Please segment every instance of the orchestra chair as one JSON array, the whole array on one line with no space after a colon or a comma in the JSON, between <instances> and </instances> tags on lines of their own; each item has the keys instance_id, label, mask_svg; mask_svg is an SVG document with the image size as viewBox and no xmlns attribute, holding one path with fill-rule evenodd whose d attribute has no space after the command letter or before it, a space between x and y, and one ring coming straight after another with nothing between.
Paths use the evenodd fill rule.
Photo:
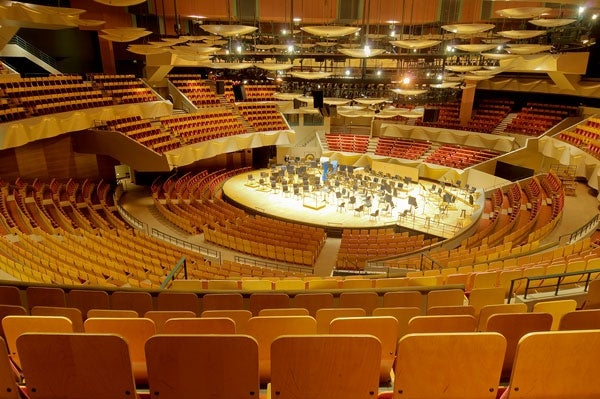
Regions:
<instances>
[{"instance_id":1,"label":"orchestra chair","mask_svg":"<svg viewBox=\"0 0 600 399\"><path fill-rule=\"evenodd\" d=\"M366 311L361 308L325 308L317 310L315 319L317 324L317 334L329 334L330 322L336 318L345 317L366 317Z\"/></svg>"},{"instance_id":2,"label":"orchestra chair","mask_svg":"<svg viewBox=\"0 0 600 399\"><path fill-rule=\"evenodd\" d=\"M110 299L108 294L106 291L96 290L81 290L75 289L69 291L67 295L67 306L78 308L84 317L87 317L88 310L95 309L110 309Z\"/></svg>"},{"instance_id":3,"label":"orchestra chair","mask_svg":"<svg viewBox=\"0 0 600 399\"><path fill-rule=\"evenodd\" d=\"M379 395L379 399L418 399L425 398L448 399L496 399L506 341L500 333L443 333L409 334L400 339L397 350L398 356L396 360L393 392L384 392Z\"/></svg>"},{"instance_id":4,"label":"orchestra chair","mask_svg":"<svg viewBox=\"0 0 600 399\"><path fill-rule=\"evenodd\" d=\"M489 317L485 331L490 332L496 332L502 334L505 338L507 342L506 350L501 377L502 381L506 381L510 378L510 374L513 367L513 363L516 349L519 341L524 335L531 332L546 331L550 330L552 323L552 316L547 313L499 313Z\"/></svg>"},{"instance_id":5,"label":"orchestra chair","mask_svg":"<svg viewBox=\"0 0 600 399\"><path fill-rule=\"evenodd\" d=\"M60 399L76 399L137 398L128 345L124 338L114 334L82 334L28 333L20 336L16 342L22 357L22 364L29 398Z\"/></svg>"},{"instance_id":6,"label":"orchestra chair","mask_svg":"<svg viewBox=\"0 0 600 399\"><path fill-rule=\"evenodd\" d=\"M253 337L258 342L259 365L259 371L261 384L267 384L270 380L270 352L272 342L278 337L282 335L304 335L317 333L316 320L309 316L255 316L248 321L247 328L247 334Z\"/></svg>"},{"instance_id":7,"label":"orchestra chair","mask_svg":"<svg viewBox=\"0 0 600 399\"><path fill-rule=\"evenodd\" d=\"M563 331L535 332L525 335L519 342L516 352L514 364L506 397L510 399L532 399L565 398L590 399L600 397L600 364L597 357L600 352L600 330L580 330L578 331Z\"/></svg>"},{"instance_id":8,"label":"orchestra chair","mask_svg":"<svg viewBox=\"0 0 600 399\"><path fill-rule=\"evenodd\" d=\"M267 398L278 398L311 399L317 398L340 399L352 399L375 398L378 392L381 348L381 344L376 337L369 335L292 335L276 338L271 346L272 358L272 378L267 390Z\"/></svg>"},{"instance_id":9,"label":"orchestra chair","mask_svg":"<svg viewBox=\"0 0 600 399\"><path fill-rule=\"evenodd\" d=\"M561 318L558 329L561 330L577 330L600 329L600 309L589 309L587 310L577 310L566 313Z\"/></svg>"},{"instance_id":10,"label":"orchestra chair","mask_svg":"<svg viewBox=\"0 0 600 399\"><path fill-rule=\"evenodd\" d=\"M150 319L154 322L157 334L163 333L163 331L165 324L168 320L176 318L180 319L187 318L197 318L196 313L192 311L180 310L159 310L155 311L149 311L145 313L143 317Z\"/></svg>"},{"instance_id":11,"label":"orchestra chair","mask_svg":"<svg viewBox=\"0 0 600 399\"><path fill-rule=\"evenodd\" d=\"M81 312L79 309L70 307L37 306L36 306L31 309L31 316L63 316L68 318L72 322L73 332L83 332L83 317Z\"/></svg>"},{"instance_id":12,"label":"orchestra chair","mask_svg":"<svg viewBox=\"0 0 600 399\"><path fill-rule=\"evenodd\" d=\"M202 298L202 308L204 311L211 310L244 310L243 296L239 293L207 293Z\"/></svg>"},{"instance_id":13,"label":"orchestra chair","mask_svg":"<svg viewBox=\"0 0 600 399\"><path fill-rule=\"evenodd\" d=\"M335 318L330 324L329 334L366 334L375 336L380 340L381 348L380 383L385 384L389 383L392 378L392 368L396 355L396 347L398 340L398 322L393 316L369 316L365 317Z\"/></svg>"},{"instance_id":14,"label":"orchestra chair","mask_svg":"<svg viewBox=\"0 0 600 399\"><path fill-rule=\"evenodd\" d=\"M123 337L127 341L129 349L133 373L137 385L143 385L147 384L147 373L144 346L148 338L156 334L156 329L153 321L148 318L88 318L84 323L84 327L85 333L100 334L117 334Z\"/></svg>"},{"instance_id":15,"label":"orchestra chair","mask_svg":"<svg viewBox=\"0 0 600 399\"><path fill-rule=\"evenodd\" d=\"M27 315L23 316L15 315L10 315L1 320L5 335L6 342L9 353L11 359L18 369L21 369L20 353L18 351L17 340L20 335L30 332L41 333L73 333L73 326L71 320L63 316L31 316Z\"/></svg>"},{"instance_id":16,"label":"orchestra chair","mask_svg":"<svg viewBox=\"0 0 600 399\"><path fill-rule=\"evenodd\" d=\"M224 317L202 317L200 318L174 318L167 320L161 332L163 334L236 334L236 326L235 321L230 318Z\"/></svg>"},{"instance_id":17,"label":"orchestra chair","mask_svg":"<svg viewBox=\"0 0 600 399\"><path fill-rule=\"evenodd\" d=\"M195 398L228 399L236 398L243 399L259 399L258 343L252 337L245 335L179 335L167 334L153 336L147 341L145 349L148 368L150 399L174 399Z\"/></svg>"},{"instance_id":18,"label":"orchestra chair","mask_svg":"<svg viewBox=\"0 0 600 399\"><path fill-rule=\"evenodd\" d=\"M233 320L235 324L235 330L237 334L245 334L246 332L248 322L252 316L251 312L247 310L239 310L234 309L230 310L206 310L201 313L201 318L209 317L210 318L215 318L222 317L229 318Z\"/></svg>"},{"instance_id":19,"label":"orchestra chair","mask_svg":"<svg viewBox=\"0 0 600 399\"><path fill-rule=\"evenodd\" d=\"M477 327L477 322L475 317L470 315L442 315L438 316L417 316L412 318L409 322L407 330L408 334L415 333L437 333L460 332L475 332Z\"/></svg>"}]
</instances>

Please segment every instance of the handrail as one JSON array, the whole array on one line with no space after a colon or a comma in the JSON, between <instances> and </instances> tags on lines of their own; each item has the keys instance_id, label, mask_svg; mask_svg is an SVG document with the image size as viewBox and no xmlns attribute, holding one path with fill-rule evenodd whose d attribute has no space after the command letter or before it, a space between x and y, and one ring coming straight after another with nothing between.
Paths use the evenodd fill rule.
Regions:
<instances>
[{"instance_id":1,"label":"handrail","mask_svg":"<svg viewBox=\"0 0 600 399\"><path fill-rule=\"evenodd\" d=\"M56 60L52 57L46 53L42 51L34 45L28 42L21 37L16 35L10 39L9 44L14 44L23 49L27 51L55 69L58 69L58 65Z\"/></svg>"},{"instance_id":2,"label":"handrail","mask_svg":"<svg viewBox=\"0 0 600 399\"><path fill-rule=\"evenodd\" d=\"M217 260L218 264L221 264L221 252L210 248L191 243L186 241L170 235L159 230L153 227L150 235L157 238L188 250L199 253L208 257L213 258Z\"/></svg>"},{"instance_id":3,"label":"handrail","mask_svg":"<svg viewBox=\"0 0 600 399\"><path fill-rule=\"evenodd\" d=\"M138 219L122 207L119 202L118 202L122 193L122 190L116 190L113 194L113 201L121 217L129 223L133 227L143 231L147 233L148 231L148 224Z\"/></svg>"},{"instance_id":4,"label":"handrail","mask_svg":"<svg viewBox=\"0 0 600 399\"><path fill-rule=\"evenodd\" d=\"M174 267L169 273L161 284L160 287L162 289L166 288L167 284L171 281L174 280L175 275L177 275L181 269L182 267L184 271L184 279L186 280L188 279L187 268L186 257L182 256L175 265Z\"/></svg>"},{"instance_id":5,"label":"handrail","mask_svg":"<svg viewBox=\"0 0 600 399\"><path fill-rule=\"evenodd\" d=\"M245 264L262 267L265 267L273 269L298 272L310 274L314 274L314 269L310 267L306 266L285 265L258 259L251 258L240 256L235 256L234 261L238 263Z\"/></svg>"},{"instance_id":6,"label":"handrail","mask_svg":"<svg viewBox=\"0 0 600 399\"><path fill-rule=\"evenodd\" d=\"M558 296L562 280L566 277L580 275L586 275L584 291L587 291L591 274L600 273L600 269L592 269L588 270L575 272L568 272L557 274L521 277L511 280L511 283L507 303L510 303L513 293L515 282L522 280L527 280L523 297L523 299L526 299L529 290L530 282L533 281L548 279L556 279L556 283L537 286L537 288L552 287L556 287L553 295ZM573 282L567 284L569 285L574 284Z\"/></svg>"},{"instance_id":7,"label":"handrail","mask_svg":"<svg viewBox=\"0 0 600 399\"><path fill-rule=\"evenodd\" d=\"M566 242L570 244L579 239L587 232L591 231L593 227L597 227L600 220L600 213L597 213L586 223L582 226L576 230L570 233L562 235L559 237L558 241L562 243L567 236Z\"/></svg>"}]
</instances>

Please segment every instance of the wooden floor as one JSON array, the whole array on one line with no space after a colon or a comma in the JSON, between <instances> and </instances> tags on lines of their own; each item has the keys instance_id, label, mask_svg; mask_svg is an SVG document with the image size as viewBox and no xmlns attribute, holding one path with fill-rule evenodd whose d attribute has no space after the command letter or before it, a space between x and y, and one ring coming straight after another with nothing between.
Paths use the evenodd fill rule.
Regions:
<instances>
[{"instance_id":1,"label":"wooden floor","mask_svg":"<svg viewBox=\"0 0 600 399\"><path fill-rule=\"evenodd\" d=\"M376 193L372 195L372 207L364 212L357 212L356 208L363 206L364 194L348 190L347 195L337 199L334 191L317 190L304 193L301 188L297 196L292 192L284 193L279 183L274 191L269 184L261 185L255 179L249 182L247 174L233 176L224 183L223 192L226 199L255 213L262 214L281 219L319 226L329 230L377 228L397 225L410 229L444 238L450 238L477 221L482 215L484 200L483 191L473 193L474 204L470 205L468 192L462 188L446 186L442 192L456 196L455 202L449 205L445 213L440 213L440 206L445 205L437 191L433 192L432 186L437 183L421 180L417 183L410 183L392 199L394 207L389 206L389 212L382 212L387 206ZM409 205L409 197L415 198L417 204L416 208ZM352 207L349 202L350 195L356 197L356 202ZM380 214L376 217L372 215L378 208ZM254 176L260 176L260 171L253 171ZM344 207L337 206L343 203Z\"/></svg>"}]
</instances>

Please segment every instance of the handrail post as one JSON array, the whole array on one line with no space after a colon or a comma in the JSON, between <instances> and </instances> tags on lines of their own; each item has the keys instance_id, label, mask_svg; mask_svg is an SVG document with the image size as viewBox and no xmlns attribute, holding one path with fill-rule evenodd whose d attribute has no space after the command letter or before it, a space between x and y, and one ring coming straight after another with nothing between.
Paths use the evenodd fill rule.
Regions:
<instances>
[{"instance_id":1,"label":"handrail post","mask_svg":"<svg viewBox=\"0 0 600 399\"><path fill-rule=\"evenodd\" d=\"M525 290L523 298L526 299L527 297L527 292L528 294L530 280L529 277L526 277L527 279Z\"/></svg>"}]
</instances>

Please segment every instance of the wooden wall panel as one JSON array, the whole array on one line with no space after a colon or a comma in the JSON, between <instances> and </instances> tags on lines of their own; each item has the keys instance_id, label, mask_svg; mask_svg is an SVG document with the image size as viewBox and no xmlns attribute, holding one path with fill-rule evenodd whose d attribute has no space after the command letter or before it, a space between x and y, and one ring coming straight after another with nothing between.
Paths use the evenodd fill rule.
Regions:
<instances>
[{"instance_id":1,"label":"wooden wall panel","mask_svg":"<svg viewBox=\"0 0 600 399\"><path fill-rule=\"evenodd\" d=\"M80 15L82 19L104 20L106 23L102 29L106 28L127 27L132 26L132 20L131 16L127 11L127 7L114 7L101 4L94 1L86 0L70 0L71 7L82 9L88 11Z\"/></svg>"},{"instance_id":2,"label":"wooden wall panel","mask_svg":"<svg viewBox=\"0 0 600 399\"><path fill-rule=\"evenodd\" d=\"M0 152L0 178L7 181L13 181L19 176L18 172L16 155L14 150L16 149L13 148L1 151Z\"/></svg>"},{"instance_id":3,"label":"wooden wall panel","mask_svg":"<svg viewBox=\"0 0 600 399\"><path fill-rule=\"evenodd\" d=\"M43 140L43 146L40 146L44 152L47 171L48 176L74 176L76 170L71 147L70 135L65 135L52 139Z\"/></svg>"},{"instance_id":4,"label":"wooden wall panel","mask_svg":"<svg viewBox=\"0 0 600 399\"><path fill-rule=\"evenodd\" d=\"M16 168L20 176L25 177L38 177L47 175L47 166L43 147L38 142L27 144L27 145L15 148L16 160Z\"/></svg>"}]
</instances>

